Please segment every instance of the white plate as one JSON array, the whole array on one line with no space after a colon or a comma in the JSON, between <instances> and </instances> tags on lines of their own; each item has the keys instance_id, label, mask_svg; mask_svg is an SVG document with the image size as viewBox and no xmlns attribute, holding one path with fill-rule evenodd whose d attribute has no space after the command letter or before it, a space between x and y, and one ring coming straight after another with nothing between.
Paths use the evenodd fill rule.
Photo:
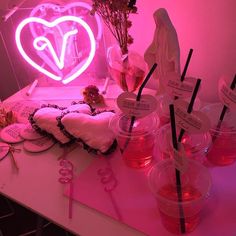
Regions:
<instances>
[{"instance_id":1,"label":"white plate","mask_svg":"<svg viewBox=\"0 0 236 236\"><path fill-rule=\"evenodd\" d=\"M23 127L22 130L20 132L20 136L26 140L36 140L42 138L43 136L35 131L30 124L26 124L28 125L25 125L24 129Z\"/></svg>"},{"instance_id":2,"label":"white plate","mask_svg":"<svg viewBox=\"0 0 236 236\"><path fill-rule=\"evenodd\" d=\"M23 146L26 151L33 152L40 152L45 151L47 150L55 144L55 141L47 137L45 137L35 140L28 140L24 142Z\"/></svg>"},{"instance_id":3,"label":"white plate","mask_svg":"<svg viewBox=\"0 0 236 236\"><path fill-rule=\"evenodd\" d=\"M20 136L20 132L25 126L25 124L18 123L14 123L14 124L9 125L2 129L0 135L1 139L6 142L9 143L18 143L23 141L24 139Z\"/></svg>"}]
</instances>

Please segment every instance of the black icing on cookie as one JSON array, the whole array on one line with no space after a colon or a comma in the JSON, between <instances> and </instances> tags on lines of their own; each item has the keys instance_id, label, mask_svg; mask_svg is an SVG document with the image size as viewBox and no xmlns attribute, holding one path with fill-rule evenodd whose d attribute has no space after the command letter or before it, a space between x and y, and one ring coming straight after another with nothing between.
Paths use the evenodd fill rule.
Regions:
<instances>
[{"instance_id":1,"label":"black icing on cookie","mask_svg":"<svg viewBox=\"0 0 236 236\"><path fill-rule=\"evenodd\" d=\"M45 136L52 138L57 141L56 137L55 137L50 133L49 133L45 130L41 128L41 127L37 125L36 121L34 119L35 114L41 109L46 107L53 108L63 111L62 110L66 109L66 107L59 107L58 105L52 104L43 104L40 108L36 108L33 113L30 114L28 119L33 129L42 135Z\"/></svg>"}]
</instances>

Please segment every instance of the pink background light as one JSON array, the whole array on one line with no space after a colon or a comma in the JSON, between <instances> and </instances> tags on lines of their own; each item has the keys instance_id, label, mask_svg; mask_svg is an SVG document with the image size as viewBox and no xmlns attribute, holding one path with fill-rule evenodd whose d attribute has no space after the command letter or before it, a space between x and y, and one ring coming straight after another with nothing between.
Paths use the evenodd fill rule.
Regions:
<instances>
[{"instance_id":1,"label":"pink background light","mask_svg":"<svg viewBox=\"0 0 236 236\"><path fill-rule=\"evenodd\" d=\"M190 48L194 49L193 54L187 75L202 78L202 84L200 94L204 100L213 101L218 100L217 87L220 76L225 74L232 78L236 72L236 45L235 41L236 37L236 13L235 15L236 4L236 0L210 0L206 1L188 0L171 1L161 0L150 0L146 1L137 1L138 10L138 14L132 16L133 25L131 29L131 34L134 38L134 44L130 47L141 53L142 55L152 40L155 26L152 14L157 9L162 7L166 8L175 27L179 38L181 58L181 68L182 70Z\"/></svg>"}]
</instances>

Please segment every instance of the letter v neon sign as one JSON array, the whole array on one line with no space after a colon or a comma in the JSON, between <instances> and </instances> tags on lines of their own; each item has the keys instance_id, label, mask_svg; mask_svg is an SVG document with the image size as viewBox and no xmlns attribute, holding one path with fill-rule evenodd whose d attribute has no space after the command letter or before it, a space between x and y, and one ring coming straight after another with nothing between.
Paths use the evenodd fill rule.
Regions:
<instances>
[{"instance_id":1,"label":"letter v neon sign","mask_svg":"<svg viewBox=\"0 0 236 236\"><path fill-rule=\"evenodd\" d=\"M56 81L62 81L63 84L67 84L75 79L82 73L86 70L91 63L94 57L96 49L96 44L94 36L92 31L88 24L80 18L75 16L62 16L51 22L45 20L41 18L35 17L30 17L23 20L18 26L16 30L15 37L16 42L18 50L26 61L33 67L42 73ZM65 22L74 22L78 24L83 27L86 31L89 37L90 45L90 51L88 57L83 64L78 64L80 65L75 66L73 74L63 77L57 75L42 67L38 64L27 54L22 45L21 38L23 28L29 24L35 23L38 24L42 24L42 25L50 28L58 26L59 24ZM75 30L67 31L63 36L63 41L60 56L56 55L55 51L50 41L44 36L40 36L35 38L33 44L36 50L43 51L47 46L51 53L55 63L58 67L60 69L64 68L65 52L67 44L66 43L68 38L73 36L79 33ZM45 43L39 44L40 41Z\"/></svg>"}]
</instances>

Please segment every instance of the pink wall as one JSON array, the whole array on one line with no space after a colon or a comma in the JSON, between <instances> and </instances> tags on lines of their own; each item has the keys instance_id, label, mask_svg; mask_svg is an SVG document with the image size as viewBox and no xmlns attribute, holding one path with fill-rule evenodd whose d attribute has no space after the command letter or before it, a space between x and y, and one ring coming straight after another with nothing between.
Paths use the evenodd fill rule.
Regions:
<instances>
[{"instance_id":1,"label":"pink wall","mask_svg":"<svg viewBox=\"0 0 236 236\"><path fill-rule=\"evenodd\" d=\"M138 51L143 55L144 51L151 42L154 30L154 23L152 13L158 8L163 7L167 9L178 34L181 52L181 65L183 66L190 48L194 49L192 58L188 73L188 75L194 76L202 78L202 83L201 96L206 100L213 100L217 99L217 85L219 77L224 74L228 75L233 78L236 71L236 16L235 12L236 8L236 0L209 0L205 1L187 0L172 1L164 0L137 0L138 11L138 15L132 16L133 24L131 33L135 40L131 48Z\"/></svg>"}]
</instances>

